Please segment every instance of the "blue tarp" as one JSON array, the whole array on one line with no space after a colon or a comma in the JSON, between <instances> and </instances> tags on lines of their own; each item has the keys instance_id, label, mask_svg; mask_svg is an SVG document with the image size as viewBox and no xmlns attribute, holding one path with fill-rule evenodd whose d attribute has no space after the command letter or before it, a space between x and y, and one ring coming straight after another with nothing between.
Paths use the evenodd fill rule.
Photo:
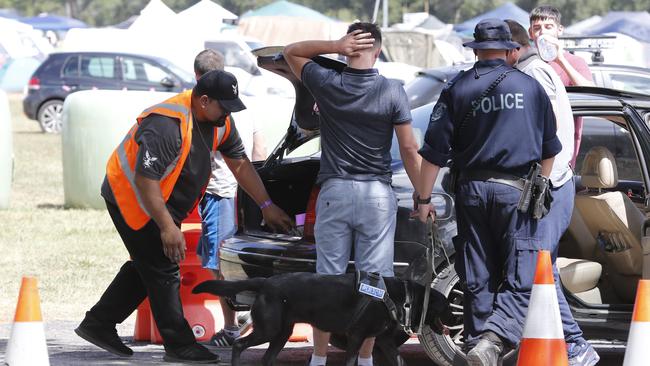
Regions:
<instances>
[{"instance_id":1,"label":"blue tarp","mask_svg":"<svg viewBox=\"0 0 650 366\"><path fill-rule=\"evenodd\" d=\"M640 12L622 12L611 12L604 16L601 21L592 27L584 31L585 34L594 35L609 33L619 33L627 35L637 40L650 43L650 14L644 11Z\"/></svg>"},{"instance_id":2,"label":"blue tarp","mask_svg":"<svg viewBox=\"0 0 650 366\"><path fill-rule=\"evenodd\" d=\"M243 18L257 16L289 16L305 18L311 20L332 21L336 21L336 20L307 7L284 0L280 0L265 6L245 12L240 18Z\"/></svg>"},{"instance_id":3,"label":"blue tarp","mask_svg":"<svg viewBox=\"0 0 650 366\"><path fill-rule=\"evenodd\" d=\"M18 19L22 22L30 25L36 29L47 31L47 30L60 31L66 31L72 28L87 28L87 24L77 19L54 15L45 14L40 16L29 17Z\"/></svg>"},{"instance_id":4,"label":"blue tarp","mask_svg":"<svg viewBox=\"0 0 650 366\"><path fill-rule=\"evenodd\" d=\"M477 23L484 19L493 18L505 20L506 19L512 19L518 22L527 29L529 28L529 13L520 8L515 4L508 2L492 10L468 20L462 23L454 25L454 31L467 35L473 34L474 29Z\"/></svg>"}]
</instances>

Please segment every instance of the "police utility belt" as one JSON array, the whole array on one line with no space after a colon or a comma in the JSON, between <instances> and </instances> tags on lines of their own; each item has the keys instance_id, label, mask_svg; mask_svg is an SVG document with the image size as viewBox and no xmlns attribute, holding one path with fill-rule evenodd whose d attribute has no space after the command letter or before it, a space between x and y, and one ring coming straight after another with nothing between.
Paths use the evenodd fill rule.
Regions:
<instances>
[{"instance_id":1,"label":"police utility belt","mask_svg":"<svg viewBox=\"0 0 650 366\"><path fill-rule=\"evenodd\" d=\"M458 177L459 181L482 181L503 184L517 189L522 192L516 208L522 213L530 213L533 219L540 219L546 215L550 209L552 198L550 193L549 180L541 174L541 165L535 162L531 167L526 177L524 178L509 174L490 170L483 170L463 171L459 172Z\"/></svg>"}]
</instances>

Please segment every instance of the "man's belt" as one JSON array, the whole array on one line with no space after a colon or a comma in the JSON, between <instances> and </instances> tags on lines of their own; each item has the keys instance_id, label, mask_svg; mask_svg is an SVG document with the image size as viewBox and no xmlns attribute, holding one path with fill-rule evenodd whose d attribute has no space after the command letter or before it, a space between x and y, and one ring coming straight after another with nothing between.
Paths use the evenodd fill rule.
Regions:
<instances>
[{"instance_id":1,"label":"man's belt","mask_svg":"<svg viewBox=\"0 0 650 366\"><path fill-rule=\"evenodd\" d=\"M461 171L459 174L459 180L474 181L481 181L497 183L507 185L517 189L523 192L526 181L524 178L515 175L489 170L472 170L470 171Z\"/></svg>"}]
</instances>

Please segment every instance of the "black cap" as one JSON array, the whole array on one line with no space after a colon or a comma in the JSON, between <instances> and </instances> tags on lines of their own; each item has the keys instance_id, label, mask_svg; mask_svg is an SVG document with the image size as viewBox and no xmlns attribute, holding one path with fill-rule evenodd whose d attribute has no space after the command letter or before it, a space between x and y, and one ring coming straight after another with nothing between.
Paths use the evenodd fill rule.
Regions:
<instances>
[{"instance_id":1,"label":"black cap","mask_svg":"<svg viewBox=\"0 0 650 366\"><path fill-rule=\"evenodd\" d=\"M475 26L474 37L474 41L464 43L463 46L475 49L500 49L507 50L521 47L518 43L512 42L511 32L506 22L499 19L486 19L481 21Z\"/></svg>"},{"instance_id":2,"label":"black cap","mask_svg":"<svg viewBox=\"0 0 650 366\"><path fill-rule=\"evenodd\" d=\"M200 95L205 95L213 99L217 100L222 107L229 112L237 112L246 109L246 107L238 96L238 85L236 77L232 74L228 72L220 70L214 70L206 73L198 79L196 86L194 88L194 92Z\"/></svg>"}]
</instances>

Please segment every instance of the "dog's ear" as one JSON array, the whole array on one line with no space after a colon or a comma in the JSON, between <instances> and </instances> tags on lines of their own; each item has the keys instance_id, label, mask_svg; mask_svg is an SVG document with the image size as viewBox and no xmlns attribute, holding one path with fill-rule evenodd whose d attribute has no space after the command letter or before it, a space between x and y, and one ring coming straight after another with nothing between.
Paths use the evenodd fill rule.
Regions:
<instances>
[{"instance_id":1,"label":"dog's ear","mask_svg":"<svg viewBox=\"0 0 650 366\"><path fill-rule=\"evenodd\" d=\"M196 294L201 293L209 293L214 294L216 284L217 280L210 280L202 282L193 288L192 293Z\"/></svg>"}]
</instances>

